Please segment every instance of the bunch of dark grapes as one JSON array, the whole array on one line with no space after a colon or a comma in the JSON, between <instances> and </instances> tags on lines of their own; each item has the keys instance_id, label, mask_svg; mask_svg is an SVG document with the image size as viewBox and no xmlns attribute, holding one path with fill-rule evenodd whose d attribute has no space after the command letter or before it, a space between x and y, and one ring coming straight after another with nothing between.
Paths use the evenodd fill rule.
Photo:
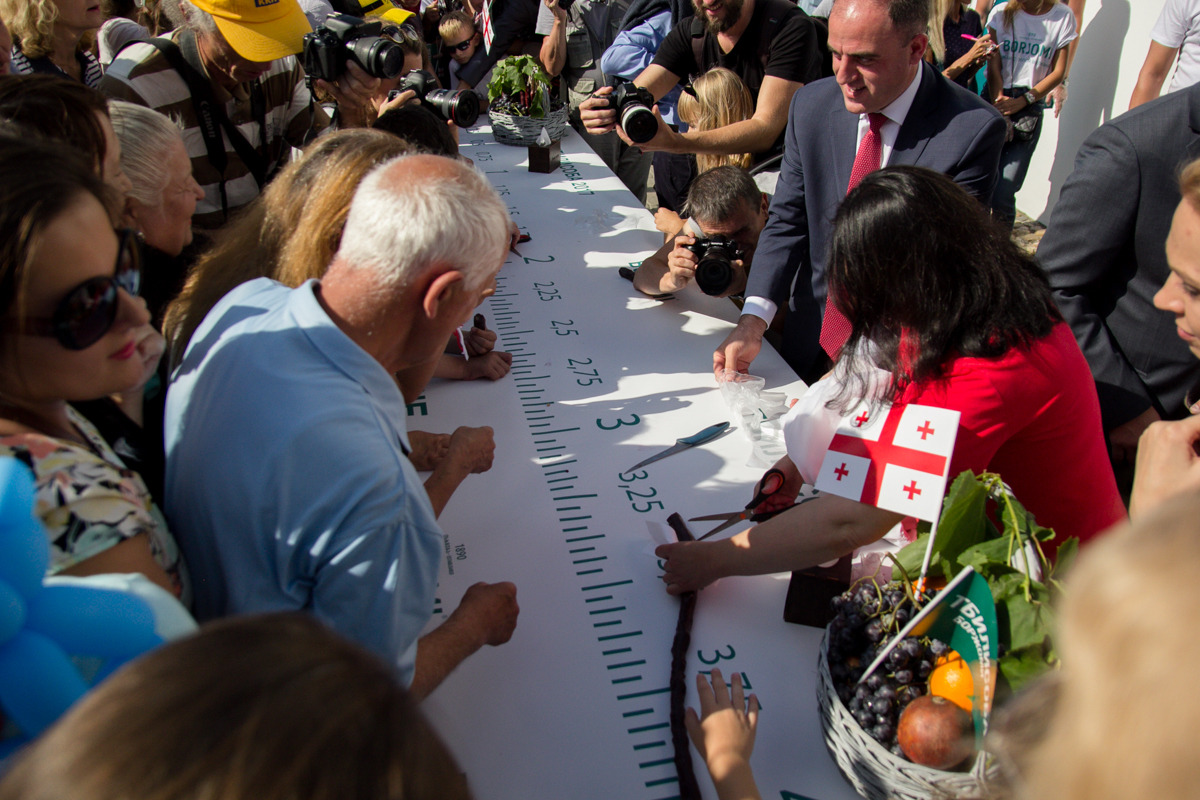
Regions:
<instances>
[{"instance_id":1,"label":"bunch of dark grapes","mask_svg":"<svg viewBox=\"0 0 1200 800\"><path fill-rule=\"evenodd\" d=\"M895 739L899 716L908 703L927 692L927 681L938 655L946 651L946 646L937 640L909 638L903 639L869 678L859 684L860 678L879 653L910 620L919 608L906 583L895 581L880 585L873 579L865 579L832 601L833 618L827 629L829 670L838 696L862 729L894 754L904 757Z\"/></svg>"}]
</instances>

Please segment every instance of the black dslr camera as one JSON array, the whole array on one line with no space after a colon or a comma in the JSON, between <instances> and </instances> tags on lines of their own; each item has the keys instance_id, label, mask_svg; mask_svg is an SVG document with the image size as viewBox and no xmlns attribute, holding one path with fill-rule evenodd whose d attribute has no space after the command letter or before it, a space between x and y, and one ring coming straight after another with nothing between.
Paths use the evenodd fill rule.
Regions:
<instances>
[{"instance_id":1,"label":"black dslr camera","mask_svg":"<svg viewBox=\"0 0 1200 800\"><path fill-rule=\"evenodd\" d=\"M658 132L658 121L653 113L654 98L647 88L635 86L631 81L615 84L613 93L601 98L607 100L607 107L616 110L619 124L632 141L639 144L650 141Z\"/></svg>"},{"instance_id":2,"label":"black dslr camera","mask_svg":"<svg viewBox=\"0 0 1200 800\"><path fill-rule=\"evenodd\" d=\"M710 238L698 239L692 244L683 246L696 255L698 262L695 272L696 285L706 294L712 296L719 296L728 290L734 279L733 261L744 258L745 253L739 245L728 237L718 235Z\"/></svg>"},{"instance_id":3,"label":"black dslr camera","mask_svg":"<svg viewBox=\"0 0 1200 800\"><path fill-rule=\"evenodd\" d=\"M303 66L310 84L317 79L333 82L340 78L345 71L347 61L351 59L373 78L388 79L396 77L403 67L404 53L396 43L380 36L383 25L379 20L368 21L345 14L336 13L328 15L324 24L304 36L302 55Z\"/></svg>"},{"instance_id":4,"label":"black dslr camera","mask_svg":"<svg viewBox=\"0 0 1200 800\"><path fill-rule=\"evenodd\" d=\"M459 127L468 128L476 122L480 114L480 105L478 96L471 90L450 90L438 88L436 77L425 70L413 70L407 74L397 88L389 92L389 100L405 91L414 91L424 104L444 120L451 121Z\"/></svg>"}]
</instances>

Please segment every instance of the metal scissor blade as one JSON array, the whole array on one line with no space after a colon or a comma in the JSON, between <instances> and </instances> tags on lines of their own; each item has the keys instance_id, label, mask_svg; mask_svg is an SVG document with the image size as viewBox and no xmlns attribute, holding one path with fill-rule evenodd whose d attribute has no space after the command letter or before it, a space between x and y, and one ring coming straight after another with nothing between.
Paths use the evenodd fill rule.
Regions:
<instances>
[{"instance_id":1,"label":"metal scissor blade","mask_svg":"<svg viewBox=\"0 0 1200 800\"><path fill-rule=\"evenodd\" d=\"M691 447L693 445L682 443L678 443L673 446L650 457L638 463L624 472L631 472L662 459L675 454Z\"/></svg>"},{"instance_id":2,"label":"metal scissor blade","mask_svg":"<svg viewBox=\"0 0 1200 800\"><path fill-rule=\"evenodd\" d=\"M747 518L746 515L738 514L722 523L708 532L696 538L695 541L701 541L709 537L726 529Z\"/></svg>"},{"instance_id":3,"label":"metal scissor blade","mask_svg":"<svg viewBox=\"0 0 1200 800\"><path fill-rule=\"evenodd\" d=\"M688 518L688 521L702 521L727 520L738 515L737 513L731 514L727 512L723 513L706 515Z\"/></svg>"}]
</instances>

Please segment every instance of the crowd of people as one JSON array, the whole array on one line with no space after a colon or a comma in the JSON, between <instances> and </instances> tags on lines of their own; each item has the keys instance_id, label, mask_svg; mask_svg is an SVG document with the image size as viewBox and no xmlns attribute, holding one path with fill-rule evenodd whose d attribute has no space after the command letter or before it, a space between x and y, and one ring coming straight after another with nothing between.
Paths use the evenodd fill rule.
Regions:
<instances>
[{"instance_id":1,"label":"crowd of people","mask_svg":"<svg viewBox=\"0 0 1200 800\"><path fill-rule=\"evenodd\" d=\"M519 621L516 585L475 583L441 625L428 631L443 543L439 517L463 482L503 461L489 427L411 431L406 410L433 378L502 380L513 361L475 316L518 233L494 188L458 152L456 128L399 81L416 69L486 102L489 70L504 53L530 53L543 64L582 138L640 200L654 187L663 246L636 270L634 288L649 295L695 290L740 301L740 319L711 357L714 373L747 372L767 340L811 387L784 420L783 484L760 511L783 511L816 476L838 421L857 401L935 405L961 413L950 473L998 471L1040 523L1086 544L1062 617L1063 668L1019 709L1055 695L1044 729L1001 725L998 741L1028 796L1113 797L1170 790L1183 776L1143 765L1170 762L1171 741L1151 751L1132 734L1153 728L1154 716L1129 704L1098 712L1088 693L1114 696L1144 675L1153 645L1184 644L1180 627L1144 623L1175 614L1190 562L1200 453L1200 160L1200 86L1181 0L1168 0L1129 112L1100 127L1085 141L1035 258L1012 242L1015 196L1027 176L1048 98L1060 103L1079 35L1082 2L837 0L810 14L790 0L507 0L486 12L477 2L405 3L371 11L403 65L390 75L339 50L332 64L307 54L326 13L368 14L355 0L167 0L89 5L67 0L0 0L0 450L33 472L54 575L140 574L175 597L202 629L141 658L102 685L16 758L0 784L0 797L468 797L461 773L416 706L478 649L505 644ZM724 540L660 545L666 591L681 595L725 577L800 570L843 557L903 530L901 515L827 493ZM722 798L757 797L750 765L759 704L716 671L697 677L699 707L686 726ZM1097 732L1129 742L1103 779L1045 759L1071 741L1087 760ZM649 92L657 130L635 143L610 103L617 81ZM697 270L706 241L732 252L730 273L715 284ZM1172 731L1192 728L1192 704L1172 702L1173 684L1145 698L1179 712ZM1176 53L1181 65L1168 95L1156 97Z\"/></svg>"}]
</instances>

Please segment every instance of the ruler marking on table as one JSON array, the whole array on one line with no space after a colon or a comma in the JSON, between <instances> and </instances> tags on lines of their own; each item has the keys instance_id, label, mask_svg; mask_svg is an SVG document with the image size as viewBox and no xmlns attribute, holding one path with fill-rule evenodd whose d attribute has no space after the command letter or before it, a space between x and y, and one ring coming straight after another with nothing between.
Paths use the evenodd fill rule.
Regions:
<instances>
[{"instance_id":1,"label":"ruler marking on table","mask_svg":"<svg viewBox=\"0 0 1200 800\"><path fill-rule=\"evenodd\" d=\"M595 615L607 613L612 613L627 610L627 606L616 606L611 608L599 609L589 611L589 615Z\"/></svg>"},{"instance_id":2,"label":"ruler marking on table","mask_svg":"<svg viewBox=\"0 0 1200 800\"><path fill-rule=\"evenodd\" d=\"M569 538L565 540L567 543L571 543L588 540L603 538L605 538L605 534L594 534L585 536ZM592 598L587 602L590 602L597 598Z\"/></svg>"},{"instance_id":3,"label":"ruler marking on table","mask_svg":"<svg viewBox=\"0 0 1200 800\"><path fill-rule=\"evenodd\" d=\"M557 456L552 456L548 457L540 457L539 460L547 463L540 464L543 468L550 467L564 466L562 465L577 463L577 459L573 459L549 462L552 459L561 458ZM548 473L552 475L556 473Z\"/></svg>"},{"instance_id":4,"label":"ruler marking on table","mask_svg":"<svg viewBox=\"0 0 1200 800\"><path fill-rule=\"evenodd\" d=\"M644 726L628 729L628 734L637 734L647 732L653 730L669 729L669 722L663 722Z\"/></svg>"},{"instance_id":5,"label":"ruler marking on table","mask_svg":"<svg viewBox=\"0 0 1200 800\"><path fill-rule=\"evenodd\" d=\"M590 586L581 587L581 591L589 591L597 589L608 588L624 585L633 584L632 578L618 581Z\"/></svg>"},{"instance_id":6,"label":"ruler marking on table","mask_svg":"<svg viewBox=\"0 0 1200 800\"><path fill-rule=\"evenodd\" d=\"M645 785L650 788L671 783L678 783L678 776L668 776L668 777L645 782Z\"/></svg>"},{"instance_id":7,"label":"ruler marking on table","mask_svg":"<svg viewBox=\"0 0 1200 800\"><path fill-rule=\"evenodd\" d=\"M577 511L582 510L581 506L567 506L565 507L557 507L555 510L558 512ZM564 497L559 499L565 499Z\"/></svg>"},{"instance_id":8,"label":"ruler marking on table","mask_svg":"<svg viewBox=\"0 0 1200 800\"><path fill-rule=\"evenodd\" d=\"M595 557L591 557L578 559L573 561L572 563L577 564L592 563L601 561L605 561L609 558L606 556L597 556Z\"/></svg>"},{"instance_id":9,"label":"ruler marking on table","mask_svg":"<svg viewBox=\"0 0 1200 800\"><path fill-rule=\"evenodd\" d=\"M574 499L578 499L597 498L598 494L589 494L575 495L560 497L556 498L556 501L569 500ZM561 490L561 486L558 490Z\"/></svg>"},{"instance_id":10,"label":"ruler marking on table","mask_svg":"<svg viewBox=\"0 0 1200 800\"><path fill-rule=\"evenodd\" d=\"M617 699L622 701L624 700L669 693L671 688L667 687L664 687L659 689L648 690L640 692L623 695L618 695Z\"/></svg>"},{"instance_id":11,"label":"ruler marking on table","mask_svg":"<svg viewBox=\"0 0 1200 800\"><path fill-rule=\"evenodd\" d=\"M623 712L622 717L626 718L655 713L653 708L646 708L633 711Z\"/></svg>"},{"instance_id":12,"label":"ruler marking on table","mask_svg":"<svg viewBox=\"0 0 1200 800\"><path fill-rule=\"evenodd\" d=\"M636 659L638 660L628 661L616 664L608 665L606 668L610 670L621 669L636 666L644 665L647 663L645 659Z\"/></svg>"},{"instance_id":13,"label":"ruler marking on table","mask_svg":"<svg viewBox=\"0 0 1200 800\"><path fill-rule=\"evenodd\" d=\"M602 573L604 568L595 568L597 569L582 570L575 573L578 576L582 576L592 574Z\"/></svg>"},{"instance_id":14,"label":"ruler marking on table","mask_svg":"<svg viewBox=\"0 0 1200 800\"><path fill-rule=\"evenodd\" d=\"M609 627L622 624L624 622L621 620L613 620L609 621L602 621L593 623L593 628Z\"/></svg>"},{"instance_id":15,"label":"ruler marking on table","mask_svg":"<svg viewBox=\"0 0 1200 800\"><path fill-rule=\"evenodd\" d=\"M632 653L632 647L622 647L604 651L602 653L605 657L624 653ZM597 598L600 599L612 599L610 598ZM586 602L591 602L590 600Z\"/></svg>"},{"instance_id":16,"label":"ruler marking on table","mask_svg":"<svg viewBox=\"0 0 1200 800\"><path fill-rule=\"evenodd\" d=\"M616 685L640 681L642 680L642 676L638 675L612 679L611 684Z\"/></svg>"},{"instance_id":17,"label":"ruler marking on table","mask_svg":"<svg viewBox=\"0 0 1200 800\"><path fill-rule=\"evenodd\" d=\"M537 452L548 452L562 450L566 450L566 445L560 445L556 446L550 447L537 448Z\"/></svg>"},{"instance_id":18,"label":"ruler marking on table","mask_svg":"<svg viewBox=\"0 0 1200 800\"><path fill-rule=\"evenodd\" d=\"M548 379L551 377L548 375L541 376L537 376L529 378L523 378L519 381L515 381L518 387L526 385L526 382L531 382L531 381ZM577 426L576 428L566 429L569 430L580 430Z\"/></svg>"},{"instance_id":19,"label":"ruler marking on table","mask_svg":"<svg viewBox=\"0 0 1200 800\"><path fill-rule=\"evenodd\" d=\"M657 740L659 741L648 742L634 745L634 750L645 750L665 746L666 744L665 740Z\"/></svg>"},{"instance_id":20,"label":"ruler marking on table","mask_svg":"<svg viewBox=\"0 0 1200 800\"><path fill-rule=\"evenodd\" d=\"M657 760L639 763L639 767L644 769L667 765L668 764L674 764L673 759L661 759Z\"/></svg>"},{"instance_id":21,"label":"ruler marking on table","mask_svg":"<svg viewBox=\"0 0 1200 800\"><path fill-rule=\"evenodd\" d=\"M583 552L588 552L595 551L596 547L584 547L582 548L577 548L569 550L569 554L575 554Z\"/></svg>"},{"instance_id":22,"label":"ruler marking on table","mask_svg":"<svg viewBox=\"0 0 1200 800\"><path fill-rule=\"evenodd\" d=\"M572 484L567 485L559 486L553 486L549 487L551 492L566 491L574 490L576 487ZM566 480L573 480L576 478L572 477ZM551 481L548 481L549 484Z\"/></svg>"},{"instance_id":23,"label":"ruler marking on table","mask_svg":"<svg viewBox=\"0 0 1200 800\"><path fill-rule=\"evenodd\" d=\"M589 530L588 526L576 526L578 527L563 528L561 532L566 533L584 531ZM568 539L565 541L570 542L592 538L602 538L605 534L599 534L594 536L584 537L579 537L576 539Z\"/></svg>"},{"instance_id":24,"label":"ruler marking on table","mask_svg":"<svg viewBox=\"0 0 1200 800\"><path fill-rule=\"evenodd\" d=\"M583 515L583 516L559 518L560 523L561 522L580 521L592 519L591 515Z\"/></svg>"},{"instance_id":25,"label":"ruler marking on table","mask_svg":"<svg viewBox=\"0 0 1200 800\"><path fill-rule=\"evenodd\" d=\"M632 631L600 637L599 636L599 641L607 641L625 638L635 637L643 635L643 631ZM623 699L622 697L617 699Z\"/></svg>"}]
</instances>

